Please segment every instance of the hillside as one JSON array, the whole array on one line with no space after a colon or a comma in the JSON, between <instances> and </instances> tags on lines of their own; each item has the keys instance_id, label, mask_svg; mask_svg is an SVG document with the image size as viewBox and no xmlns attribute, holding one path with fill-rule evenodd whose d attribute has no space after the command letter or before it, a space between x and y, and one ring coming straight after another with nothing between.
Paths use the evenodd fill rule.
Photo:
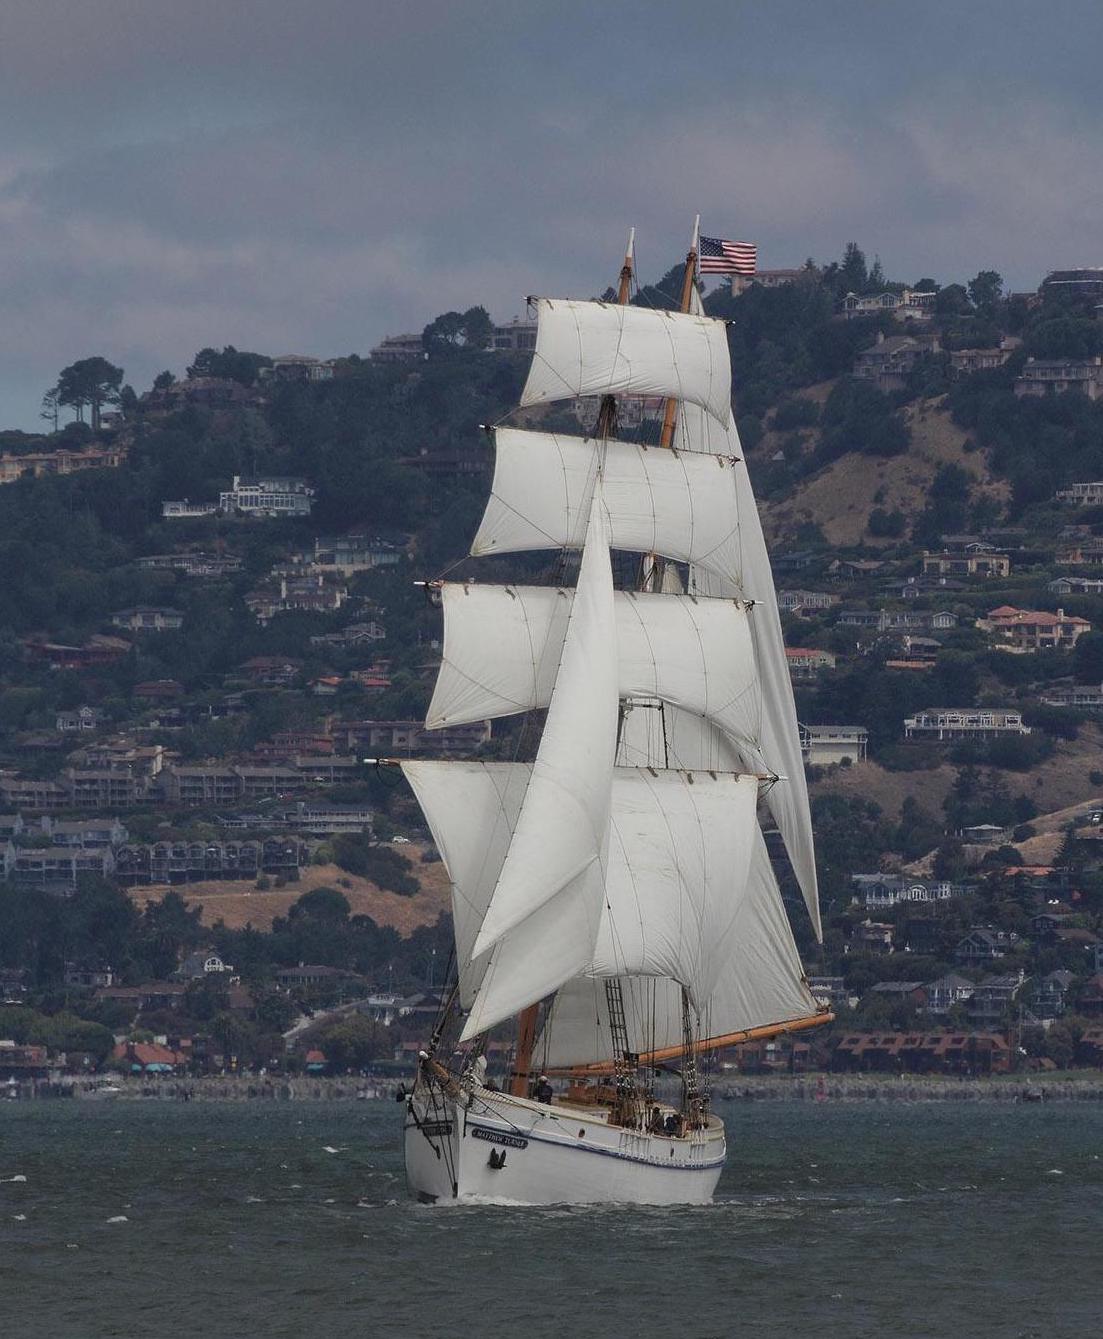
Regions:
<instances>
[{"instance_id":1,"label":"hillside","mask_svg":"<svg viewBox=\"0 0 1103 1339\"><path fill-rule=\"evenodd\" d=\"M403 896L380 888L372 882L331 865L306 867L295 885L263 892L240 880L201 882L171 887L190 907L202 907L201 924L209 927L221 922L230 930L240 930L249 925L261 931L270 931L274 918L286 916L292 905L305 893L320 887L338 888L348 900L352 916L368 916L381 927L394 929L405 938L421 927L434 925L441 914L450 911L450 889L442 862L421 864L417 859L425 848L413 845L408 849L415 859L414 872L421 889L415 896ZM132 900L140 907L162 899L170 886L154 886L131 889Z\"/></svg>"},{"instance_id":2,"label":"hillside","mask_svg":"<svg viewBox=\"0 0 1103 1339\"><path fill-rule=\"evenodd\" d=\"M771 542L787 544L803 524L817 525L829 545L888 544L894 541L870 536L867 530L868 517L875 508L901 512L911 519L924 508L931 479L941 464L958 465L976 483L975 496L990 497L1003 509L1011 496L1007 482L993 477L982 452L966 450L968 434L953 422L945 396L917 401L904 407L903 415L912 437L905 454L884 458L850 452L799 481L785 498L764 500L762 507L763 525ZM765 434L755 456L766 459L780 447L782 434L772 431ZM822 404L834 383L823 383L801 393L803 397Z\"/></svg>"},{"instance_id":3,"label":"hillside","mask_svg":"<svg viewBox=\"0 0 1103 1339\"><path fill-rule=\"evenodd\" d=\"M1060 740L1052 756L1025 772L1006 771L1001 773L1012 794L1028 793L1042 815L1058 816L1058 812L1075 808L1078 813L1100 789L1090 781L1090 774L1098 769L1103 755L1103 727L1085 724L1075 740ZM812 795L833 793L877 802L888 818L898 819L904 801L910 797L931 813L940 813L959 769L949 762L933 769L902 772L891 771L869 760L844 768L835 769L829 776L811 784Z\"/></svg>"}]
</instances>

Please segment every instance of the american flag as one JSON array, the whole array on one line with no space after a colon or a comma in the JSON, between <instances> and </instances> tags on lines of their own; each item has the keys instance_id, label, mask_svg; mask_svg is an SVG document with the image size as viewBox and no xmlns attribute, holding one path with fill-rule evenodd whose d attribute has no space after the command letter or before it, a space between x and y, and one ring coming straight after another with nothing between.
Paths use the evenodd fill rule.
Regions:
<instances>
[{"instance_id":1,"label":"american flag","mask_svg":"<svg viewBox=\"0 0 1103 1339\"><path fill-rule=\"evenodd\" d=\"M699 271L703 274L731 274L752 275L756 273L757 259L757 247L755 243L739 242L702 236L699 240Z\"/></svg>"}]
</instances>

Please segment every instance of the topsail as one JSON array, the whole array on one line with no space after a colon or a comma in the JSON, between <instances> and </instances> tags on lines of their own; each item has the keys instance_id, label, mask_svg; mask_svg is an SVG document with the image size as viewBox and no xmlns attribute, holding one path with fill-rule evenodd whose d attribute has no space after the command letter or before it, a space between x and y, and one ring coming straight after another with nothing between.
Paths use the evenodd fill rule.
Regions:
<instances>
[{"instance_id":1,"label":"topsail","mask_svg":"<svg viewBox=\"0 0 1103 1339\"><path fill-rule=\"evenodd\" d=\"M521 397L522 407L570 398L616 394L663 396L696 404L725 426L730 421L731 371L724 323L698 314L690 315L615 304L534 298L538 316L538 333L533 363Z\"/></svg>"}]
</instances>

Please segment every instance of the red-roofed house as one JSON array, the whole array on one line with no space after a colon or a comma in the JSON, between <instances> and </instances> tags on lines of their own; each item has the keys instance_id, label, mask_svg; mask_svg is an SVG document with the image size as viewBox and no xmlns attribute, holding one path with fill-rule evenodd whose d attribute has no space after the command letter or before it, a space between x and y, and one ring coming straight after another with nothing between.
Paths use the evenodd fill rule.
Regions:
<instances>
[{"instance_id":1,"label":"red-roofed house","mask_svg":"<svg viewBox=\"0 0 1103 1339\"><path fill-rule=\"evenodd\" d=\"M790 673L793 678L812 678L820 669L834 669L836 665L836 656L831 652L817 648L787 647L785 652Z\"/></svg>"},{"instance_id":2,"label":"red-roofed house","mask_svg":"<svg viewBox=\"0 0 1103 1339\"><path fill-rule=\"evenodd\" d=\"M112 1053L111 1059L118 1064L129 1067L131 1072L140 1073L170 1072L186 1063L186 1057L183 1053L155 1043L127 1042L117 1044Z\"/></svg>"},{"instance_id":3,"label":"red-roofed house","mask_svg":"<svg viewBox=\"0 0 1103 1339\"><path fill-rule=\"evenodd\" d=\"M1019 652L1030 652L1051 648L1072 648L1081 635L1091 631L1092 624L1086 619L1068 615L1060 608L1055 612L1018 609L1012 606L1001 606L989 612L985 618L977 620L977 628L996 634L1010 649Z\"/></svg>"}]
</instances>

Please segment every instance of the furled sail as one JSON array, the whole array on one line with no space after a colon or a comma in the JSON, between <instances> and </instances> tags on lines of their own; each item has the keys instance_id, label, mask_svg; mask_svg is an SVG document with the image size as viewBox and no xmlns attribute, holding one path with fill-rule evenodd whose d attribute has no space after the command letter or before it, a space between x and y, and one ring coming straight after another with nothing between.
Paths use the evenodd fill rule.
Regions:
<instances>
[{"instance_id":1,"label":"furled sail","mask_svg":"<svg viewBox=\"0 0 1103 1339\"><path fill-rule=\"evenodd\" d=\"M611 548L663 556L738 579L742 560L733 462L717 454L681 453L614 440L600 442L574 436L498 428L495 432L495 467L491 495L470 552L475 556L534 550L582 547L597 470L599 447L602 452L602 488L609 519L609 540Z\"/></svg>"},{"instance_id":2,"label":"furled sail","mask_svg":"<svg viewBox=\"0 0 1103 1339\"><path fill-rule=\"evenodd\" d=\"M731 371L724 323L710 318L618 304L539 298L534 300L538 318L537 340L533 362L520 401L522 407L578 397L617 394L671 397L697 404L724 425L730 420Z\"/></svg>"},{"instance_id":3,"label":"furled sail","mask_svg":"<svg viewBox=\"0 0 1103 1339\"><path fill-rule=\"evenodd\" d=\"M614 594L619 697L626 699L652 698L676 704L688 712L707 717L737 743L746 770L764 771L759 745L761 698L750 628L755 613L739 601L702 599L686 595L619 591ZM574 596L568 588L443 583L441 590L445 629L442 664L426 723L430 729L546 707L551 699Z\"/></svg>"}]
</instances>

